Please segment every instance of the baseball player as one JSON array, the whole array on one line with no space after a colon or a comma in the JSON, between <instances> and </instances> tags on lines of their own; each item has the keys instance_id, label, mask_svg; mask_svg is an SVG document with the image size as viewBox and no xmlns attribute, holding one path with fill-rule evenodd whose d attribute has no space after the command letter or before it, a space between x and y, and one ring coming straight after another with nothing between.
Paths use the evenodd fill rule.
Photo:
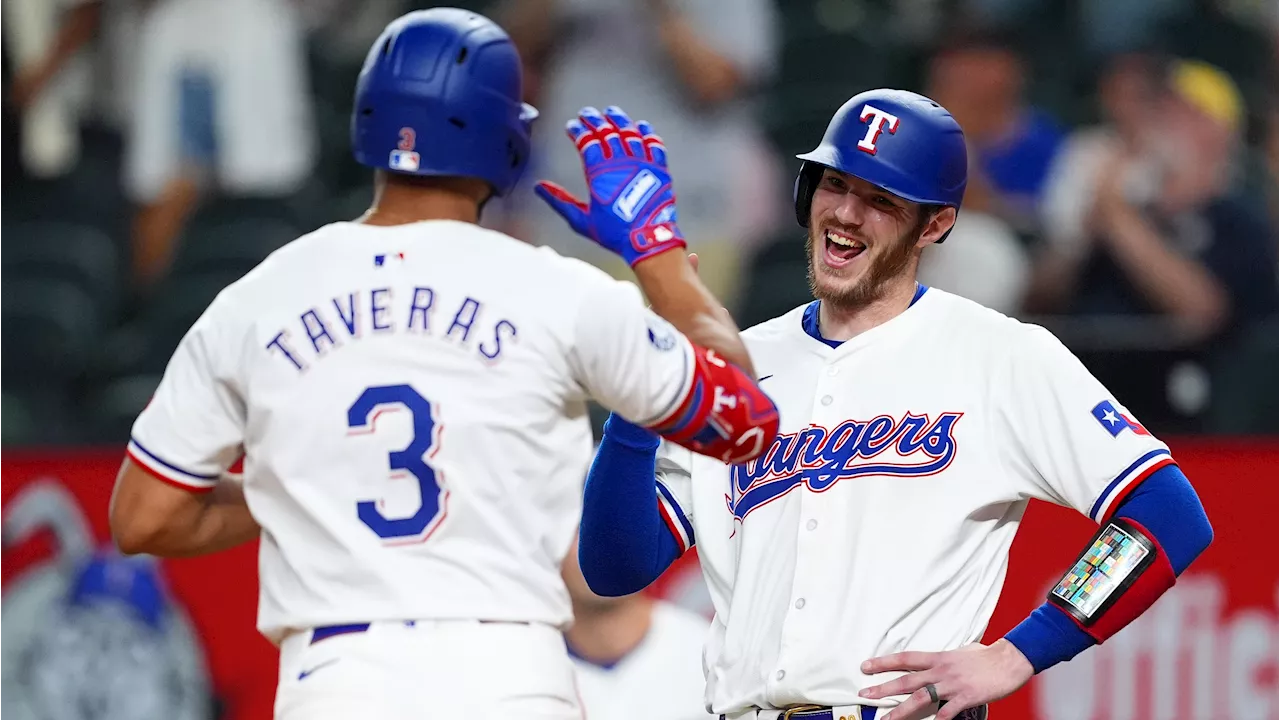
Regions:
<instances>
[{"instance_id":1,"label":"baseball player","mask_svg":"<svg viewBox=\"0 0 1280 720\"><path fill-rule=\"evenodd\" d=\"M570 620L570 601L559 571L577 526L581 483L593 449L585 402L590 395L622 416L697 451L734 461L756 456L776 435L777 410L757 386L735 328L686 261L660 142L649 132L640 154L594 155L591 169L612 180L614 193L593 195L582 220L598 241L629 259L657 314L647 309L636 286L475 224L485 200L511 191L526 161L534 109L521 103L520 59L506 34L489 20L458 9L413 12L391 23L370 50L356 86L352 131L355 158L375 170L375 204L360 220L330 224L286 246L220 294L181 342L152 401L136 422L112 500L111 528L122 551L167 556L200 556L261 537L258 629L281 648L277 718L580 717L561 629ZM243 453L243 487L218 478Z\"/></svg>"},{"instance_id":2,"label":"baseball player","mask_svg":"<svg viewBox=\"0 0 1280 720\"><path fill-rule=\"evenodd\" d=\"M1168 451L1052 334L914 280L921 251L948 236L965 190L967 160L963 132L945 109L915 93L879 89L856 95L836 112L819 147L806 155L794 188L797 221L806 228L813 302L743 332L764 388L778 403L783 425L770 450L754 461L727 464L694 456L613 415L586 483L579 557L592 590L610 596L641 589L695 543L716 612L705 650L707 706L726 719L886 720L984 718L987 703L1016 691L1035 674L1111 637L1147 609L1209 543L1213 534L1200 502ZM1018 522L1031 498L1076 508L1099 525L1042 606L1004 637L988 646L979 643L999 595Z\"/></svg>"},{"instance_id":3,"label":"baseball player","mask_svg":"<svg viewBox=\"0 0 1280 720\"><path fill-rule=\"evenodd\" d=\"M709 625L705 617L669 602L640 593L619 597L600 597L588 588L578 563L575 543L564 561L563 574L573 604L574 620L565 633L566 644L576 669L578 688L586 717L592 720L631 720L641 715L648 720L715 720L703 709L702 643Z\"/></svg>"}]
</instances>

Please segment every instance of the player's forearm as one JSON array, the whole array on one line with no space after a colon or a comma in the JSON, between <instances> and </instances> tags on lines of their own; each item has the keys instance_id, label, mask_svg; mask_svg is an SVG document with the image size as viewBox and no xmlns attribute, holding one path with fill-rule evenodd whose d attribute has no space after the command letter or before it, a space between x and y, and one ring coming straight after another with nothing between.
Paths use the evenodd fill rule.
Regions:
<instances>
[{"instance_id":1,"label":"player's forearm","mask_svg":"<svg viewBox=\"0 0 1280 720\"><path fill-rule=\"evenodd\" d=\"M169 557L195 556L219 552L254 540L259 537L261 529L250 513L244 498L243 489L238 483L223 481L214 490L206 495L207 500L200 510L190 531L185 533L180 530L172 534L171 540L161 548Z\"/></svg>"},{"instance_id":2,"label":"player's forearm","mask_svg":"<svg viewBox=\"0 0 1280 720\"><path fill-rule=\"evenodd\" d=\"M207 492L199 493L172 487L146 475L142 469L127 462L113 494L110 509L110 523L113 539L124 554L144 553L164 557L187 557L213 553L251 541L259 536L260 528L250 513L240 484L224 480Z\"/></svg>"},{"instance_id":3,"label":"player's forearm","mask_svg":"<svg viewBox=\"0 0 1280 720\"><path fill-rule=\"evenodd\" d=\"M755 378L753 366L736 324L720 303L702 283L682 252L668 251L638 262L634 268L640 286L651 304L653 311L671 323L695 344L714 351Z\"/></svg>"},{"instance_id":4,"label":"player's forearm","mask_svg":"<svg viewBox=\"0 0 1280 720\"><path fill-rule=\"evenodd\" d=\"M586 480L579 543L579 562L591 591L603 596L622 596L642 590L655 580L681 553L678 545L664 526L659 512L654 470L659 441L657 436L611 415L605 426L605 432Z\"/></svg>"},{"instance_id":5,"label":"player's forearm","mask_svg":"<svg viewBox=\"0 0 1280 720\"><path fill-rule=\"evenodd\" d=\"M1140 292L1159 309L1179 319L1197 336L1204 336L1217 329L1225 319L1228 308L1226 292L1219 282L1204 267L1172 250L1147 220L1129 208L1112 211L1107 236L1114 257Z\"/></svg>"},{"instance_id":6,"label":"player's forearm","mask_svg":"<svg viewBox=\"0 0 1280 720\"><path fill-rule=\"evenodd\" d=\"M1161 469L1145 480L1116 508L1115 515L1135 521L1149 532L1163 549L1175 576L1179 576L1211 543L1213 532L1203 507L1188 480L1175 465ZM1006 639L1028 658L1036 674L1072 658L1098 642L1060 608L1046 602L1006 635Z\"/></svg>"}]
</instances>

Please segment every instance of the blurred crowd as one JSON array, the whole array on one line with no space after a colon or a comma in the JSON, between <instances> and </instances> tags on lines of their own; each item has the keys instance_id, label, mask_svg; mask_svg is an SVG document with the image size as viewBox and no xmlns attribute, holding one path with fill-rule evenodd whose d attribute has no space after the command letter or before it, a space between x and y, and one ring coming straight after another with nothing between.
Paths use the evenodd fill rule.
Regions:
<instances>
[{"instance_id":1,"label":"blurred crowd","mask_svg":"<svg viewBox=\"0 0 1280 720\"><path fill-rule=\"evenodd\" d=\"M613 258L573 235L528 190L537 178L582 188L577 158L561 129L581 106L615 104L653 123L669 147L684 231L702 258L701 274L745 328L809 299L802 239L790 206L796 154L816 145L832 112L859 90L888 85L924 92L950 110L967 132L972 170L964 206L949 242L924 251L923 281L1052 328L1154 430L1169 433L1273 433L1277 418L1277 6L1267 0L589 0L474 0L454 4L488 13L511 32L526 63L526 99L541 109L530 168L519 192L486 208L484 223L627 275ZM369 173L351 161L346 140L352 88L367 46L389 19L425 3L402 0L6 0L4 10L3 230L4 444L122 442L178 340L215 294L276 248L321 224L360 216L371 198Z\"/></svg>"}]
</instances>

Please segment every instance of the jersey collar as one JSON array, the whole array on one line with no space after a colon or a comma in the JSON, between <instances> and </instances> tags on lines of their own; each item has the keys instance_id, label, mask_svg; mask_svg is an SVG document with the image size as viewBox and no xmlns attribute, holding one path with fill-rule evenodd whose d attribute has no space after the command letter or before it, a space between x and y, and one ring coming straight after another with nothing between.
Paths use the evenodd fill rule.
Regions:
<instances>
[{"instance_id":1,"label":"jersey collar","mask_svg":"<svg viewBox=\"0 0 1280 720\"><path fill-rule=\"evenodd\" d=\"M801 320L802 328L806 334L833 349L840 347L845 341L827 339L822 336L819 326L819 316L820 300L815 300L806 307ZM914 306L921 298L929 288L917 281L916 289L910 302L908 308Z\"/></svg>"}]
</instances>

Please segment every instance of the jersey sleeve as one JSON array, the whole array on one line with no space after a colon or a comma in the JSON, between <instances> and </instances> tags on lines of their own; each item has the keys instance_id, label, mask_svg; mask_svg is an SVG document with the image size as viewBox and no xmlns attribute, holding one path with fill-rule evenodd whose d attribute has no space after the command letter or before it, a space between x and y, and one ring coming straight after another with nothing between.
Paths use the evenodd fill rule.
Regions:
<instances>
[{"instance_id":1,"label":"jersey sleeve","mask_svg":"<svg viewBox=\"0 0 1280 720\"><path fill-rule=\"evenodd\" d=\"M692 386L695 359L693 347L686 337L644 305L639 289L631 283L609 280L588 292L577 312L570 365L578 380L596 401L632 423L647 427L659 426L678 410Z\"/></svg>"},{"instance_id":2,"label":"jersey sleeve","mask_svg":"<svg viewBox=\"0 0 1280 720\"><path fill-rule=\"evenodd\" d=\"M237 350L225 319L226 314L221 295L186 334L170 360L153 398L134 423L127 452L131 459L160 480L187 490L200 491L212 489L221 475L240 455L244 437L245 405L235 386L231 358Z\"/></svg>"},{"instance_id":3,"label":"jersey sleeve","mask_svg":"<svg viewBox=\"0 0 1280 720\"><path fill-rule=\"evenodd\" d=\"M686 552L696 544L693 520L692 481L693 452L673 442L663 440L658 450L654 472L658 498L659 511L664 523L679 545L682 552Z\"/></svg>"},{"instance_id":4,"label":"jersey sleeve","mask_svg":"<svg viewBox=\"0 0 1280 720\"><path fill-rule=\"evenodd\" d=\"M1026 333L1016 337L1010 349L1012 360L1006 382L997 382L996 431L1006 440L1002 450L1020 482L1019 492L1075 509L1100 523L1109 515L1129 491L1157 469L1174 463L1167 446L1153 435L1048 331L1037 326L1026 326Z\"/></svg>"}]
</instances>

